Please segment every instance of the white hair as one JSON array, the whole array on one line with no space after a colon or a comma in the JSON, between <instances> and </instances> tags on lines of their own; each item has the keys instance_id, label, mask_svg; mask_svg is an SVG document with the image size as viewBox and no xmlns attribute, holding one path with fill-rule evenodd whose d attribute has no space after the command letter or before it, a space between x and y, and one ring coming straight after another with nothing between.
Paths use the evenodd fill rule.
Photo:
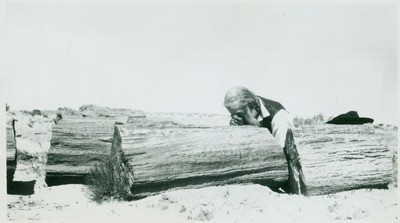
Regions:
<instances>
[{"instance_id":1,"label":"white hair","mask_svg":"<svg viewBox=\"0 0 400 223\"><path fill-rule=\"evenodd\" d=\"M232 88L226 93L224 102L224 106L228 108L237 108L235 109L241 108L246 106L250 106L253 107L257 101L257 96L252 92L246 88L241 86L237 86Z\"/></svg>"}]
</instances>

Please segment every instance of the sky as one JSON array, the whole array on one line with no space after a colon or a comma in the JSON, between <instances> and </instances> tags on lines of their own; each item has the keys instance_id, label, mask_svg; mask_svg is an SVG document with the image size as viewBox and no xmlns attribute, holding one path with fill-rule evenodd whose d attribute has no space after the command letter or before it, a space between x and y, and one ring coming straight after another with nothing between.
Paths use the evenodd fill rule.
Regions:
<instances>
[{"instance_id":1,"label":"sky","mask_svg":"<svg viewBox=\"0 0 400 223\"><path fill-rule=\"evenodd\" d=\"M66 106L78 109L81 104L96 104L102 106L141 109L147 112L188 112L228 114L222 103L226 91L235 86L244 86L261 96L281 102L293 116L308 117L321 113L328 117L355 110L363 117L372 117L379 123L397 123L398 105L397 74L397 6L393 4L326 4L228 3L156 4L134 3L37 3L8 3L1 8L0 29L0 72L7 103L14 109L55 109Z\"/></svg>"}]
</instances>

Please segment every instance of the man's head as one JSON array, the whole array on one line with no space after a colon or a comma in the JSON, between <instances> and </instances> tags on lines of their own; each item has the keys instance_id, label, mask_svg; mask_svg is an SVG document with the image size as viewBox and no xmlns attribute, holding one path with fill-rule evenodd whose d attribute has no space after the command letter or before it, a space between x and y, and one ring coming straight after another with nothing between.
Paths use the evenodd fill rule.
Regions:
<instances>
[{"instance_id":1,"label":"man's head","mask_svg":"<svg viewBox=\"0 0 400 223\"><path fill-rule=\"evenodd\" d=\"M259 126L259 123L257 119L260 114L260 107L257 96L252 92L246 88L240 86L232 88L226 93L224 103L225 106L228 110L231 113L232 117L236 116L242 119L245 125L250 125Z\"/></svg>"}]
</instances>

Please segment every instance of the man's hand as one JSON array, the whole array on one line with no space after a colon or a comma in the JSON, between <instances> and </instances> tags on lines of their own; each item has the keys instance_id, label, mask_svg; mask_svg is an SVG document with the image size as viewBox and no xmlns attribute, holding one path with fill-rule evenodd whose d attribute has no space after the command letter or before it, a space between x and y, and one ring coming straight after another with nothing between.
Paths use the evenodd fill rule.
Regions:
<instances>
[{"instance_id":1,"label":"man's hand","mask_svg":"<svg viewBox=\"0 0 400 223\"><path fill-rule=\"evenodd\" d=\"M236 115L231 115L231 119L229 125L233 126L237 126L244 125L244 121L243 118L239 117Z\"/></svg>"}]
</instances>

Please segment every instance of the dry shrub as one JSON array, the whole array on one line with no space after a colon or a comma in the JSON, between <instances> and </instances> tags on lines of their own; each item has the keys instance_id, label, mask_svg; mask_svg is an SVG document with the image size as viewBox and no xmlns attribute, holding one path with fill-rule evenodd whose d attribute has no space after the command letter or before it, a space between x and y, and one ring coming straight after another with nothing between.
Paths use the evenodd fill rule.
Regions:
<instances>
[{"instance_id":1,"label":"dry shrub","mask_svg":"<svg viewBox=\"0 0 400 223\"><path fill-rule=\"evenodd\" d=\"M129 200L133 197L130 191L130 175L127 169L122 167L121 165L116 165L110 160L97 164L91 169L89 174L86 179L86 183L87 183L90 194L90 198L94 201L98 203L109 200Z\"/></svg>"},{"instance_id":2,"label":"dry shrub","mask_svg":"<svg viewBox=\"0 0 400 223\"><path fill-rule=\"evenodd\" d=\"M294 122L295 127L306 126L314 126L323 124L333 118L330 118L326 119L322 113L315 115L311 118L303 118L295 117L293 120L293 124Z\"/></svg>"}]
</instances>

